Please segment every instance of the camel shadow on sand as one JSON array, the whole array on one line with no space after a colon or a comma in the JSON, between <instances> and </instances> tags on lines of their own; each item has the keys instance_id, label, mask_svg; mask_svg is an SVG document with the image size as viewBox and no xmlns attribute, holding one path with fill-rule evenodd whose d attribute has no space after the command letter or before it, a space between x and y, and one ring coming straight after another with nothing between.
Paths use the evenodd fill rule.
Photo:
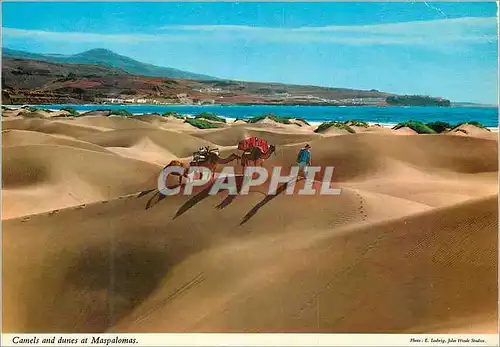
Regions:
<instances>
[{"instance_id":1,"label":"camel shadow on sand","mask_svg":"<svg viewBox=\"0 0 500 347\"><path fill-rule=\"evenodd\" d=\"M279 186L274 194L268 194L245 215L239 224L241 226L248 222L260 209L286 190L292 182L292 181L284 183ZM175 219L181 216L206 198L210 196L210 191L214 183L213 181L209 185L185 202L178 210L173 218ZM151 189L142 192L136 197L139 198L144 196L154 191L156 192L153 195L148 201L145 209L149 209L167 197L155 189ZM229 195L220 203L214 208L221 210L227 207L235 200L238 195L227 194ZM235 176L236 180L237 192L240 193L243 183L243 176ZM168 188L173 189L184 185L176 185Z\"/></svg>"}]
</instances>

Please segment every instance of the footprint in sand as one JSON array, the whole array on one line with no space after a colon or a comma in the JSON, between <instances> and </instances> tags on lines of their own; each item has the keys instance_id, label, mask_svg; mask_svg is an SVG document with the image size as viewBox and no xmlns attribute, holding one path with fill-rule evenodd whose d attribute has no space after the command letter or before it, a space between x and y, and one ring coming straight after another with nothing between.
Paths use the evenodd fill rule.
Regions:
<instances>
[{"instance_id":1,"label":"footprint in sand","mask_svg":"<svg viewBox=\"0 0 500 347\"><path fill-rule=\"evenodd\" d=\"M356 193L356 194L360 200L360 205L359 210L362 215L362 220L365 221L366 221L367 217L367 213L365 212L363 200L362 196L357 192Z\"/></svg>"},{"instance_id":2,"label":"footprint in sand","mask_svg":"<svg viewBox=\"0 0 500 347\"><path fill-rule=\"evenodd\" d=\"M81 204L83 205L80 205L74 208L77 210L84 209L86 206L86 204Z\"/></svg>"},{"instance_id":3,"label":"footprint in sand","mask_svg":"<svg viewBox=\"0 0 500 347\"><path fill-rule=\"evenodd\" d=\"M25 217L22 219L21 220L22 223L26 222L30 220L30 217Z\"/></svg>"},{"instance_id":4,"label":"footprint in sand","mask_svg":"<svg viewBox=\"0 0 500 347\"><path fill-rule=\"evenodd\" d=\"M47 214L50 216L57 214L60 210L54 210L52 211L51 211Z\"/></svg>"}]
</instances>

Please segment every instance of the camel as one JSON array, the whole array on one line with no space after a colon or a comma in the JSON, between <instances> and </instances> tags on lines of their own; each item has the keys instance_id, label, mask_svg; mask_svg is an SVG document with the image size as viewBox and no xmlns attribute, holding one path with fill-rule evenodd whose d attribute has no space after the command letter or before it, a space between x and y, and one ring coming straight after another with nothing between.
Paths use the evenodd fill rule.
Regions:
<instances>
[{"instance_id":1,"label":"camel","mask_svg":"<svg viewBox=\"0 0 500 347\"><path fill-rule=\"evenodd\" d=\"M213 175L218 164L226 164L239 159L241 157L234 153L225 158L220 158L218 149L209 149L209 147L205 147L198 152L193 154L193 161L191 161L190 166L201 166L209 168ZM203 158L198 157L203 155Z\"/></svg>"},{"instance_id":2,"label":"camel","mask_svg":"<svg viewBox=\"0 0 500 347\"><path fill-rule=\"evenodd\" d=\"M247 166L248 166L250 161L254 162L254 165L257 165L258 161L261 164L258 166L262 166L263 161L269 159L272 153L275 153L276 147L275 145L270 145L268 151L264 153L263 153L259 147L254 147L252 148L248 151L243 153L241 157L241 162L243 169Z\"/></svg>"},{"instance_id":3,"label":"camel","mask_svg":"<svg viewBox=\"0 0 500 347\"><path fill-rule=\"evenodd\" d=\"M181 185L182 181L182 177L187 177L188 170L188 166L184 163L178 160L173 160L167 165L166 165L164 169L168 167L174 166L181 167L184 169L184 173L181 175L177 173L173 173L171 174L179 177L179 185Z\"/></svg>"}]
</instances>

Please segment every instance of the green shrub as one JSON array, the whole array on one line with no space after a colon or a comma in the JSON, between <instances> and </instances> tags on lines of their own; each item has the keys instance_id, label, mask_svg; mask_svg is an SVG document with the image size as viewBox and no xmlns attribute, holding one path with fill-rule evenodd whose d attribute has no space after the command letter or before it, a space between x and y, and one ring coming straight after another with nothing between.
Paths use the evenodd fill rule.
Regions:
<instances>
[{"instance_id":1,"label":"green shrub","mask_svg":"<svg viewBox=\"0 0 500 347\"><path fill-rule=\"evenodd\" d=\"M120 110L111 110L111 114L110 112L109 116L115 115L118 116L131 117L134 115L128 111L123 109L118 109Z\"/></svg>"},{"instance_id":2,"label":"green shrub","mask_svg":"<svg viewBox=\"0 0 500 347\"><path fill-rule=\"evenodd\" d=\"M289 124L291 123L289 118L287 117L280 117L273 114L264 114L264 115L252 117L253 118L248 119L248 123L258 123L256 122L266 119L264 118L268 118L276 122L283 124Z\"/></svg>"},{"instance_id":3,"label":"green shrub","mask_svg":"<svg viewBox=\"0 0 500 347\"><path fill-rule=\"evenodd\" d=\"M74 108L70 107L63 107L59 110L63 111L67 111L68 112L73 116L79 116L79 114Z\"/></svg>"},{"instance_id":4,"label":"green shrub","mask_svg":"<svg viewBox=\"0 0 500 347\"><path fill-rule=\"evenodd\" d=\"M27 109L31 112L43 111L49 113L53 112L52 111L48 109L46 109L35 107L28 107Z\"/></svg>"},{"instance_id":5,"label":"green shrub","mask_svg":"<svg viewBox=\"0 0 500 347\"><path fill-rule=\"evenodd\" d=\"M2 106L2 110L10 111L13 110L5 106Z\"/></svg>"},{"instance_id":6,"label":"green shrub","mask_svg":"<svg viewBox=\"0 0 500 347\"><path fill-rule=\"evenodd\" d=\"M450 124L446 122L436 121L437 122L432 122L425 124L425 125L433 130L437 133L442 133L442 132L450 129L454 127Z\"/></svg>"},{"instance_id":7,"label":"green shrub","mask_svg":"<svg viewBox=\"0 0 500 347\"><path fill-rule=\"evenodd\" d=\"M192 125L200 129L206 129L219 128L220 126L203 119L199 119L187 118L184 122Z\"/></svg>"},{"instance_id":8,"label":"green shrub","mask_svg":"<svg viewBox=\"0 0 500 347\"><path fill-rule=\"evenodd\" d=\"M368 128L369 126L367 122L355 120L349 120L344 123L351 126L363 127Z\"/></svg>"},{"instance_id":9,"label":"green shrub","mask_svg":"<svg viewBox=\"0 0 500 347\"><path fill-rule=\"evenodd\" d=\"M198 114L193 118L198 119L202 119L209 120L213 121L226 123L226 119L219 116L213 113L205 112L203 112Z\"/></svg>"},{"instance_id":10,"label":"green shrub","mask_svg":"<svg viewBox=\"0 0 500 347\"><path fill-rule=\"evenodd\" d=\"M310 122L309 124L305 119L301 118L296 118L297 121L301 121L301 122L305 123L305 124L310 126Z\"/></svg>"},{"instance_id":11,"label":"green shrub","mask_svg":"<svg viewBox=\"0 0 500 347\"><path fill-rule=\"evenodd\" d=\"M336 121L331 121L329 122L325 122L321 124L318 128L313 131L317 133L322 132L330 128L331 127L336 127L336 128L348 131L350 133L355 133L355 130L351 128L351 127L344 123Z\"/></svg>"},{"instance_id":12,"label":"green shrub","mask_svg":"<svg viewBox=\"0 0 500 347\"><path fill-rule=\"evenodd\" d=\"M436 134L436 131L419 121L414 121L410 120L410 121L397 124L393 129L394 130L401 129L399 128L407 127L413 130L419 134Z\"/></svg>"},{"instance_id":13,"label":"green shrub","mask_svg":"<svg viewBox=\"0 0 500 347\"><path fill-rule=\"evenodd\" d=\"M63 82L70 81L74 81L78 79L75 73L71 72L69 74L58 79L57 81Z\"/></svg>"},{"instance_id":14,"label":"green shrub","mask_svg":"<svg viewBox=\"0 0 500 347\"><path fill-rule=\"evenodd\" d=\"M166 117L171 116L179 119L183 119L183 120L187 118L186 116L181 115L174 111L167 111L162 114L162 116Z\"/></svg>"}]
</instances>

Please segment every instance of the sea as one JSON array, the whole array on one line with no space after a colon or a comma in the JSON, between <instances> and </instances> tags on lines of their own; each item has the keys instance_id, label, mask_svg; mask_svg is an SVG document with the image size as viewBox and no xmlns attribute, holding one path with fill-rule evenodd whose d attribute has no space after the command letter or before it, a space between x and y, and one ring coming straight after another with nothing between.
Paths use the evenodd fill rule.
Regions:
<instances>
[{"instance_id":1,"label":"sea","mask_svg":"<svg viewBox=\"0 0 500 347\"><path fill-rule=\"evenodd\" d=\"M57 110L65 106L72 107L78 111L86 111L102 109L124 109L134 114L155 113L161 114L168 111L174 111L184 115L195 115L202 112L210 112L229 119L246 118L270 113L283 117L302 118L311 123L319 123L329 121L337 121L356 120L385 125L391 125L410 120L419 121L426 123L437 121L447 122L453 125L463 122L476 121L490 128L498 128L498 107L413 107L407 106L399 107L395 106L383 107L361 106L292 106L270 105L254 105L250 106L236 105L148 105L144 104L138 105L98 105L35 105L34 106Z\"/></svg>"}]
</instances>

